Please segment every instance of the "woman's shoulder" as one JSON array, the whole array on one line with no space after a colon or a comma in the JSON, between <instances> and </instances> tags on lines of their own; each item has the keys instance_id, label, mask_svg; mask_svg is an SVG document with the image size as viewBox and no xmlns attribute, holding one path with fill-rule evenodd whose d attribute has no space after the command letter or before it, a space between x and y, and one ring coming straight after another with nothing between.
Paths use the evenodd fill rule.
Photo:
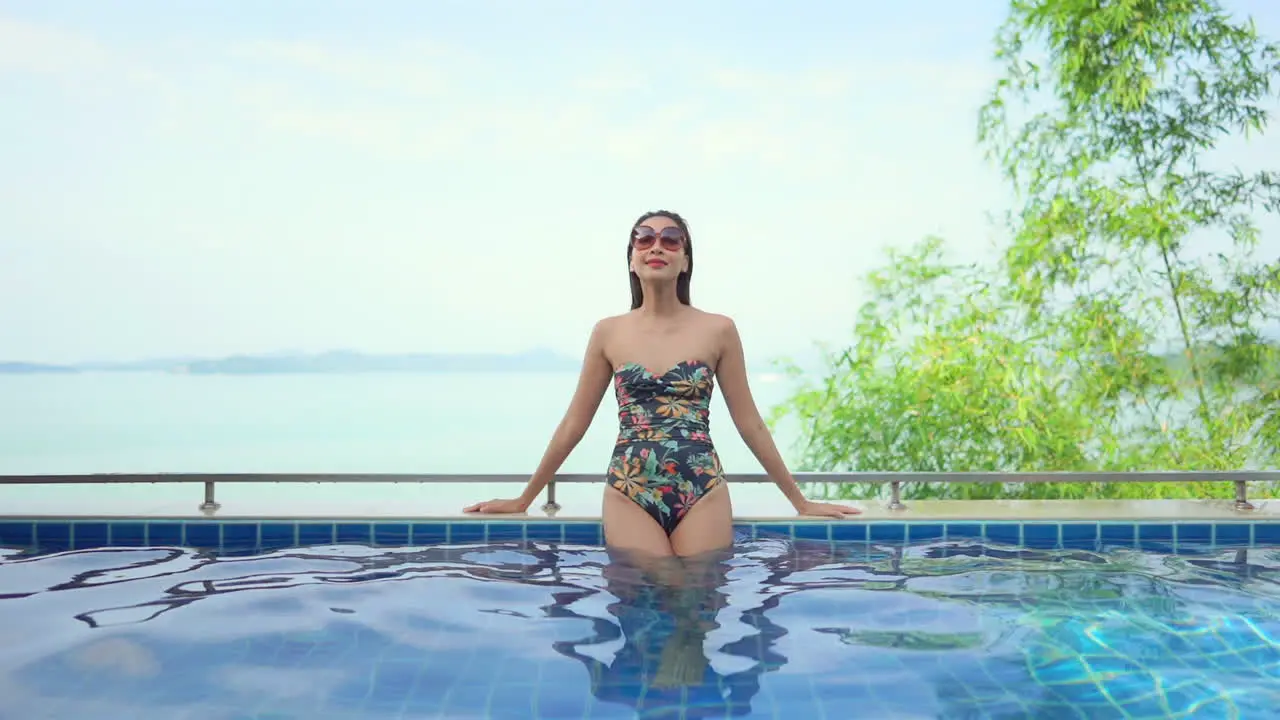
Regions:
<instances>
[{"instance_id":1,"label":"woman's shoulder","mask_svg":"<svg viewBox=\"0 0 1280 720\"><path fill-rule=\"evenodd\" d=\"M604 317L596 321L591 330L591 336L596 342L605 343L611 335L615 335L626 322L631 313L621 313L623 314L612 315Z\"/></svg>"},{"instance_id":2,"label":"woman's shoulder","mask_svg":"<svg viewBox=\"0 0 1280 720\"><path fill-rule=\"evenodd\" d=\"M735 328L734 320L729 315L701 310L702 309L693 309L698 313L700 322L706 323L707 328L718 331L729 331Z\"/></svg>"},{"instance_id":3,"label":"woman's shoulder","mask_svg":"<svg viewBox=\"0 0 1280 720\"><path fill-rule=\"evenodd\" d=\"M617 327L623 324L630 318L634 311L612 315L601 318L595 323L594 328L598 331L606 331Z\"/></svg>"},{"instance_id":4,"label":"woman's shoulder","mask_svg":"<svg viewBox=\"0 0 1280 720\"><path fill-rule=\"evenodd\" d=\"M734 320L729 315L707 311L694 307L688 307L695 322L705 324L708 329L717 330L732 330L735 326ZM630 309L630 311L604 317L597 321L594 326L594 332L606 332L623 327L632 322L638 311Z\"/></svg>"}]
</instances>

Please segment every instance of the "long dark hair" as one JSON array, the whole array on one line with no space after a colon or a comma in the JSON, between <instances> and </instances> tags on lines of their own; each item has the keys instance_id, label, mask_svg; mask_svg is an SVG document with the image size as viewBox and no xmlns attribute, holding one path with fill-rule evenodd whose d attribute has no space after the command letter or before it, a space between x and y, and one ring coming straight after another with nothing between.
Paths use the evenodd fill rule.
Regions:
<instances>
[{"instance_id":1,"label":"long dark hair","mask_svg":"<svg viewBox=\"0 0 1280 720\"><path fill-rule=\"evenodd\" d=\"M628 237L627 248L627 257L632 301L631 309L638 309L643 304L643 292L640 280L634 271L630 269L630 265L633 248L631 240L634 234L635 229L647 220L656 217L664 217L675 223L685 235L685 252L688 258L687 269L680 273L676 282L676 290L678 301L685 305L691 305L690 296L690 282L693 266L693 253L690 233L686 222L679 214L664 210L658 210L645 213L634 223Z\"/></svg>"}]
</instances>

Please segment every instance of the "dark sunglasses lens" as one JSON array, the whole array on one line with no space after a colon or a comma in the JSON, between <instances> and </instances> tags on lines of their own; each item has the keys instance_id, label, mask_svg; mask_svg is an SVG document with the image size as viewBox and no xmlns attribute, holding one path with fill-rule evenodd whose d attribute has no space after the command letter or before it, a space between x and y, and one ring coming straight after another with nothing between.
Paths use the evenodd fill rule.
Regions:
<instances>
[{"instance_id":1,"label":"dark sunglasses lens","mask_svg":"<svg viewBox=\"0 0 1280 720\"><path fill-rule=\"evenodd\" d=\"M641 249L651 247L657 239L656 233L651 228L637 228L634 232L632 241L634 246Z\"/></svg>"},{"instance_id":2,"label":"dark sunglasses lens","mask_svg":"<svg viewBox=\"0 0 1280 720\"><path fill-rule=\"evenodd\" d=\"M684 240L684 234L679 228L673 227L667 227L661 232L660 237L662 245L665 249L674 251L679 249L683 246Z\"/></svg>"}]
</instances>

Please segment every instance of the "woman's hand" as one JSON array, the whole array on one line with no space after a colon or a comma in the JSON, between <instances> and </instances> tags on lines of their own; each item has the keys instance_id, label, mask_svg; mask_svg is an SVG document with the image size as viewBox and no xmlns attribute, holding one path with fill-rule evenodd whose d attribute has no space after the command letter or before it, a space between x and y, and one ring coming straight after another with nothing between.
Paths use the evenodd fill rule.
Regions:
<instances>
[{"instance_id":1,"label":"woman's hand","mask_svg":"<svg viewBox=\"0 0 1280 720\"><path fill-rule=\"evenodd\" d=\"M529 505L522 500L518 499L495 499L488 501L480 502L464 508L463 513L501 514L512 513L522 513L526 512Z\"/></svg>"},{"instance_id":2,"label":"woman's hand","mask_svg":"<svg viewBox=\"0 0 1280 720\"><path fill-rule=\"evenodd\" d=\"M851 506L820 502L806 500L806 501L797 507L798 514L808 516L823 516L828 517L843 518L848 515L860 515L862 511Z\"/></svg>"}]
</instances>

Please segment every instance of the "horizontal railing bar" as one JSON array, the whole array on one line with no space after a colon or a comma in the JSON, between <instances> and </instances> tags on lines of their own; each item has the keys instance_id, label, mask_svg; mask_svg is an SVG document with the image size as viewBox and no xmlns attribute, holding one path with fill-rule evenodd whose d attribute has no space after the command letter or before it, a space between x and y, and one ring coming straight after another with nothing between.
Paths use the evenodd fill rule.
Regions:
<instances>
[{"instance_id":1,"label":"horizontal railing bar","mask_svg":"<svg viewBox=\"0 0 1280 720\"><path fill-rule=\"evenodd\" d=\"M1119 483L1154 482L1280 482L1280 471L1140 471L1136 472L1047 472L1025 473L977 472L862 472L840 473L794 473L798 483L852 484L979 483ZM523 474L483 474L327 473L155 473L149 474L95 473L84 474L0 475L0 485L67 484L222 483L357 483L380 482L404 483L526 483L530 476ZM555 483L597 483L607 479L602 473L587 474L564 474L555 476ZM739 483L768 483L771 479L763 473L729 474L729 481Z\"/></svg>"}]
</instances>

